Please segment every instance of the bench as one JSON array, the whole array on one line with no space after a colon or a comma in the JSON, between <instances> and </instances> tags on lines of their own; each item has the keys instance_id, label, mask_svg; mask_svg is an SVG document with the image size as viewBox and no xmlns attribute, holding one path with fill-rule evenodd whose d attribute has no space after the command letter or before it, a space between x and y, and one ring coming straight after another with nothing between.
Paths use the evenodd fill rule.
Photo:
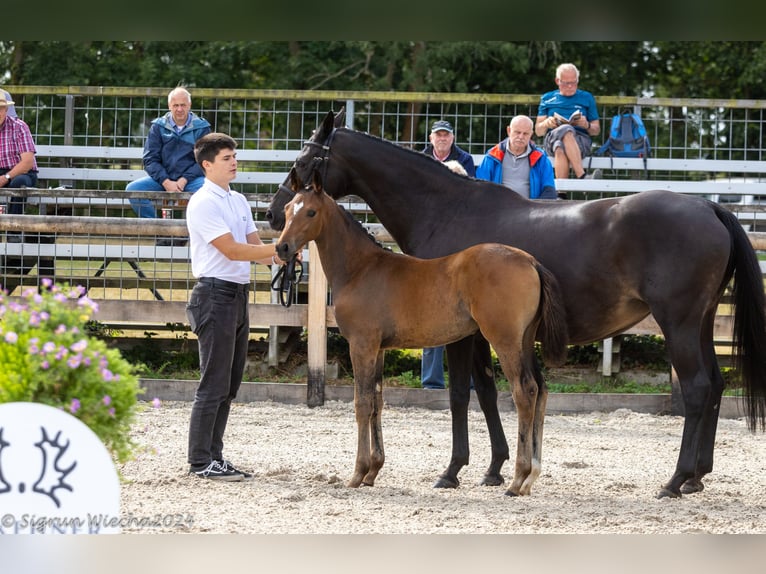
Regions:
<instances>
[{"instance_id":1,"label":"bench","mask_svg":"<svg viewBox=\"0 0 766 574\"><path fill-rule=\"evenodd\" d=\"M96 181L115 181L130 182L147 175L141 166L143 148L135 147L85 146L53 145L36 145L36 156L40 164L51 163L51 160L65 161L72 160L90 160L94 163L101 163L118 160L128 160L137 166L133 168L127 168L119 164L112 168L70 167L39 166L39 179L77 182ZM267 150L251 150L241 149L236 151L240 170L233 183L278 184L285 180L288 168L278 172L250 169L249 163L263 163L292 164L299 151Z\"/></svg>"}]
</instances>

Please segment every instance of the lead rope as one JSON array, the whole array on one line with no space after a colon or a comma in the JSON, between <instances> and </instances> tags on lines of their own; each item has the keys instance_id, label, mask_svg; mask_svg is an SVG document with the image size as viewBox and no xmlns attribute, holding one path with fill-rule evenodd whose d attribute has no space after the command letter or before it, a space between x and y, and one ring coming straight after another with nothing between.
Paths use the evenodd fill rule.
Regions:
<instances>
[{"instance_id":1,"label":"lead rope","mask_svg":"<svg viewBox=\"0 0 766 574\"><path fill-rule=\"evenodd\" d=\"M294 255L286 264L281 266L274 277L271 284L271 289L278 292L279 300L284 307L290 307L293 301L296 286L301 280L303 273L303 267L302 262L297 259L297 255Z\"/></svg>"}]
</instances>

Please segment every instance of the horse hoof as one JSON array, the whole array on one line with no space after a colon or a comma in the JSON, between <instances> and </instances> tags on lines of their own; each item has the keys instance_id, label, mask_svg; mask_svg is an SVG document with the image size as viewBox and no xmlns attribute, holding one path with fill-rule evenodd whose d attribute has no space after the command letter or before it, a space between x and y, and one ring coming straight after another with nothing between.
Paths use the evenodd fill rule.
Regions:
<instances>
[{"instance_id":1,"label":"horse hoof","mask_svg":"<svg viewBox=\"0 0 766 574\"><path fill-rule=\"evenodd\" d=\"M509 496L513 497L520 496L520 494L515 492L510 489L508 489L504 494L506 495L504 496Z\"/></svg>"},{"instance_id":2,"label":"horse hoof","mask_svg":"<svg viewBox=\"0 0 766 574\"><path fill-rule=\"evenodd\" d=\"M688 479L681 487L681 494L693 494L704 490L704 484L700 480L696 479Z\"/></svg>"},{"instance_id":3,"label":"horse hoof","mask_svg":"<svg viewBox=\"0 0 766 574\"><path fill-rule=\"evenodd\" d=\"M672 491L666 488L662 488L657 495L657 499L668 498L681 498L681 493Z\"/></svg>"},{"instance_id":4,"label":"horse hoof","mask_svg":"<svg viewBox=\"0 0 766 574\"><path fill-rule=\"evenodd\" d=\"M499 486L504 484L504 478L500 475L485 475L480 484L480 485L485 486Z\"/></svg>"},{"instance_id":5,"label":"horse hoof","mask_svg":"<svg viewBox=\"0 0 766 574\"><path fill-rule=\"evenodd\" d=\"M449 477L440 476L435 483L433 487L435 488L456 489L459 485L459 480L455 479L447 478Z\"/></svg>"}]
</instances>

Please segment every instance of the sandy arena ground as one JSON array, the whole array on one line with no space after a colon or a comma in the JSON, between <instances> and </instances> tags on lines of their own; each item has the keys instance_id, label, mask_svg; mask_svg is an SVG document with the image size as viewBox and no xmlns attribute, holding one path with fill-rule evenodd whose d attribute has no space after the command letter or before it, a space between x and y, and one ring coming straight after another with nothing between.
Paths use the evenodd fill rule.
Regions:
<instances>
[{"instance_id":1,"label":"sandy arena ground","mask_svg":"<svg viewBox=\"0 0 766 574\"><path fill-rule=\"evenodd\" d=\"M483 487L478 484L489 461L489 440L481 412L469 412L471 463L460 473L461 485L457 490L433 489L432 484L448 462L451 445L450 414L445 410L389 407L383 411L383 432L387 459L374 488L349 489L344 484L351 474L355 454L356 426L351 403L331 402L320 408L264 402L234 404L228 427L225 456L237 465L254 473L254 481L235 483L218 483L187 476L186 444L190 402L164 402L159 410L147 405L134 428L135 439L145 447L136 459L122 466L122 517L160 519L164 527L124 527L123 532L292 534L525 533L547 534L640 533L766 533L766 436L750 433L742 419L720 419L714 471L706 479L704 492L674 500L654 498L675 467L683 420L678 417L640 414L629 411L546 417L542 473L528 498L503 496L512 472L512 462L503 466L506 487ZM516 413L504 413L503 420L511 451L515 453Z\"/></svg>"}]
</instances>

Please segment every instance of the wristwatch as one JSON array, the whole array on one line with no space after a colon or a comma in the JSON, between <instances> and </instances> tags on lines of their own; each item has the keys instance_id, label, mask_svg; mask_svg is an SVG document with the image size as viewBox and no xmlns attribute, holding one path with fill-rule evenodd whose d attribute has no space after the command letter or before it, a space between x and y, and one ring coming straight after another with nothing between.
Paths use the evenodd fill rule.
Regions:
<instances>
[{"instance_id":1,"label":"wristwatch","mask_svg":"<svg viewBox=\"0 0 766 574\"><path fill-rule=\"evenodd\" d=\"M6 178L6 180L10 181L12 178L6 173L2 175Z\"/></svg>"}]
</instances>

